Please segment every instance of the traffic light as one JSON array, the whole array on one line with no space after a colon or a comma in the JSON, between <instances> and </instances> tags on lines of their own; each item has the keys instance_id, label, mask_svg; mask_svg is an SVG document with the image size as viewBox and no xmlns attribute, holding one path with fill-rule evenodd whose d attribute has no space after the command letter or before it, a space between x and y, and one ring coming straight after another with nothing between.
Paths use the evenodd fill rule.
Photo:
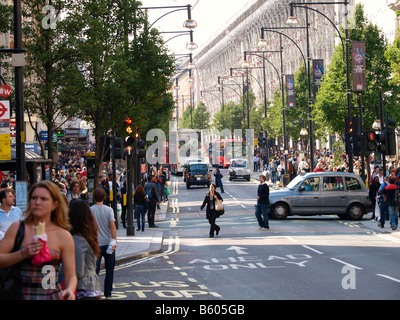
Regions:
<instances>
[{"instance_id":1,"label":"traffic light","mask_svg":"<svg viewBox=\"0 0 400 320\"><path fill-rule=\"evenodd\" d=\"M364 149L366 153L374 152L376 150L377 146L376 139L376 135L374 131L368 131L364 133Z\"/></svg>"},{"instance_id":2,"label":"traffic light","mask_svg":"<svg viewBox=\"0 0 400 320\"><path fill-rule=\"evenodd\" d=\"M386 155L396 155L396 138L395 129L393 128L388 128L387 131L387 150Z\"/></svg>"},{"instance_id":3,"label":"traffic light","mask_svg":"<svg viewBox=\"0 0 400 320\"><path fill-rule=\"evenodd\" d=\"M352 151L351 139L352 135L353 127L353 118L351 117L346 117L345 120L345 140L346 154L350 154Z\"/></svg>"},{"instance_id":4,"label":"traffic light","mask_svg":"<svg viewBox=\"0 0 400 320\"><path fill-rule=\"evenodd\" d=\"M386 144L386 139L387 135L385 131L376 134L376 141L378 145L377 146L377 151L382 154L386 154L386 149L387 151Z\"/></svg>"},{"instance_id":5,"label":"traffic light","mask_svg":"<svg viewBox=\"0 0 400 320\"><path fill-rule=\"evenodd\" d=\"M138 141L137 148L137 152L138 158L144 158L146 157L145 142L139 138L137 141Z\"/></svg>"},{"instance_id":6,"label":"traffic light","mask_svg":"<svg viewBox=\"0 0 400 320\"><path fill-rule=\"evenodd\" d=\"M396 121L388 118L388 116L386 113L385 125L385 129L387 133L387 150L386 155L396 155L396 139L395 128L390 128L389 126L393 126L394 127L396 125Z\"/></svg>"},{"instance_id":7,"label":"traffic light","mask_svg":"<svg viewBox=\"0 0 400 320\"><path fill-rule=\"evenodd\" d=\"M376 140L378 144L377 150L381 153L387 155L395 155L396 153L396 144L395 129L393 128L388 127L390 126L394 126L396 125L396 121L388 118L388 115L386 115L385 125L384 129L385 130L376 135Z\"/></svg>"},{"instance_id":8,"label":"traffic light","mask_svg":"<svg viewBox=\"0 0 400 320\"><path fill-rule=\"evenodd\" d=\"M135 138L133 134L134 133L133 126L133 121L128 116L125 121L125 130L128 135L125 137L124 142L124 152L125 154L130 156L133 155L134 150Z\"/></svg>"},{"instance_id":9,"label":"traffic light","mask_svg":"<svg viewBox=\"0 0 400 320\"><path fill-rule=\"evenodd\" d=\"M360 154L365 152L365 144L364 140L365 136L363 132L358 132L354 135L356 136L355 142L353 146L353 153L355 156L359 156Z\"/></svg>"},{"instance_id":10,"label":"traffic light","mask_svg":"<svg viewBox=\"0 0 400 320\"><path fill-rule=\"evenodd\" d=\"M346 147L346 153L350 153L351 152L356 156L360 155L361 150L359 147L359 142L361 138L362 140L362 135L358 133L358 117L346 117L345 124L346 136L347 140Z\"/></svg>"},{"instance_id":11,"label":"traffic light","mask_svg":"<svg viewBox=\"0 0 400 320\"><path fill-rule=\"evenodd\" d=\"M263 132L259 132L258 142L258 146L261 147L263 146Z\"/></svg>"},{"instance_id":12,"label":"traffic light","mask_svg":"<svg viewBox=\"0 0 400 320\"><path fill-rule=\"evenodd\" d=\"M133 133L132 122L132 121L128 116L125 121L125 130L128 135L130 135Z\"/></svg>"},{"instance_id":13,"label":"traffic light","mask_svg":"<svg viewBox=\"0 0 400 320\"><path fill-rule=\"evenodd\" d=\"M115 148L114 153L115 159L122 159L124 158L124 154L123 149L122 142L121 138L117 137L115 137L114 140L114 146Z\"/></svg>"}]
</instances>

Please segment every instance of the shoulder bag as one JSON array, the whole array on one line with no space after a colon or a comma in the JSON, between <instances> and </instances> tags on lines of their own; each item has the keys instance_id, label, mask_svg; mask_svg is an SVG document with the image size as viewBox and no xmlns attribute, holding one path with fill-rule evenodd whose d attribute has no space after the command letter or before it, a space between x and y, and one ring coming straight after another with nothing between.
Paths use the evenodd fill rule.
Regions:
<instances>
[{"instance_id":1,"label":"shoulder bag","mask_svg":"<svg viewBox=\"0 0 400 320\"><path fill-rule=\"evenodd\" d=\"M22 291L22 282L20 274L20 267L19 263L14 265L6 268L0 269L0 300L17 300L23 298ZM23 240L25 232L24 222L21 220L19 228L17 232L12 252L15 252L19 250Z\"/></svg>"},{"instance_id":2,"label":"shoulder bag","mask_svg":"<svg viewBox=\"0 0 400 320\"><path fill-rule=\"evenodd\" d=\"M224 207L222 202L223 201L217 198L216 200L215 198L215 210L219 216L224 214Z\"/></svg>"}]
</instances>

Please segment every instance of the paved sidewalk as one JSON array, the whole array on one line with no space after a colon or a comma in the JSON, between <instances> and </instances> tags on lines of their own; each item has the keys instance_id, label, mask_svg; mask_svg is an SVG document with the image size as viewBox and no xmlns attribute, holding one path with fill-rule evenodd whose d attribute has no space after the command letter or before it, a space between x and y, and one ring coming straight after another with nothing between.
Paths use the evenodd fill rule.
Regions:
<instances>
[{"instance_id":1,"label":"paved sidewalk","mask_svg":"<svg viewBox=\"0 0 400 320\"><path fill-rule=\"evenodd\" d=\"M365 227L369 229L377 234L381 234L395 238L400 240L400 231L399 226L396 230L392 230L390 226L390 221L385 221L385 225L384 228L379 227L377 222L374 222L369 219L370 220L363 220L359 222ZM371 213L370 213L365 216L370 217L371 217Z\"/></svg>"},{"instance_id":2,"label":"paved sidewalk","mask_svg":"<svg viewBox=\"0 0 400 320\"><path fill-rule=\"evenodd\" d=\"M148 228L147 218L144 232L136 230L137 228L136 218L134 224L135 233L134 236L127 236L126 231L120 222L117 232L116 266L131 260L139 259L147 256L161 252L162 248L164 233L156 228ZM168 208L168 202L160 203L160 209L156 209L155 219L155 223L166 220L166 215Z\"/></svg>"}]
</instances>

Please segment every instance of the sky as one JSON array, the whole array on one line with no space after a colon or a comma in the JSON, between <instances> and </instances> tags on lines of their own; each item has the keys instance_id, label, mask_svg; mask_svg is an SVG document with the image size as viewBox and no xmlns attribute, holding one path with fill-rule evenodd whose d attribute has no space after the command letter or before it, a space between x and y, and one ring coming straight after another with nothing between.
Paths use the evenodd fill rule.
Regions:
<instances>
[{"instance_id":1,"label":"sky","mask_svg":"<svg viewBox=\"0 0 400 320\"><path fill-rule=\"evenodd\" d=\"M189 4L192 5L192 19L197 22L197 28L193 29L193 40L200 48L211 39L224 29L224 25L235 17L246 8L250 4L255 2L255 0L141 0L144 7L185 6ZM153 27L155 27L161 31L182 31L189 30L182 27L183 23L187 18L187 10L172 13L165 16L155 23ZM191 39L188 33L167 42L167 47L176 54L186 54L190 52L186 48L186 44ZM151 24L164 14L175 9L152 9L148 11ZM174 34L164 34L164 40L168 40L179 33Z\"/></svg>"}]
</instances>

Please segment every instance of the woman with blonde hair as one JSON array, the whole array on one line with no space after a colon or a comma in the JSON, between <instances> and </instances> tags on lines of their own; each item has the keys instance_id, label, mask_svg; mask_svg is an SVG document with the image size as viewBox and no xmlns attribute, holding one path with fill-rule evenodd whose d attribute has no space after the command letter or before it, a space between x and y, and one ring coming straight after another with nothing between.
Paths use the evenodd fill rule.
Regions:
<instances>
[{"instance_id":1,"label":"woman with blonde hair","mask_svg":"<svg viewBox=\"0 0 400 320\"><path fill-rule=\"evenodd\" d=\"M75 299L74 293L77 285L77 279L75 273L75 251L73 238L69 231L70 227L68 219L68 207L55 183L48 181L40 181L32 186L28 194L28 206L24 214L25 218L23 222L19 221L13 223L7 231L4 238L0 243L0 269L19 264L22 283L22 299L31 300L71 300ZM38 265L31 262L40 253L45 244L40 240L33 240L36 231L40 226L45 228L41 233L46 235L47 239L45 243L49 250L52 260ZM19 250L13 252L14 241L21 223L24 225L24 236ZM63 265L64 291L57 281L59 268L62 259Z\"/></svg>"}]
</instances>

